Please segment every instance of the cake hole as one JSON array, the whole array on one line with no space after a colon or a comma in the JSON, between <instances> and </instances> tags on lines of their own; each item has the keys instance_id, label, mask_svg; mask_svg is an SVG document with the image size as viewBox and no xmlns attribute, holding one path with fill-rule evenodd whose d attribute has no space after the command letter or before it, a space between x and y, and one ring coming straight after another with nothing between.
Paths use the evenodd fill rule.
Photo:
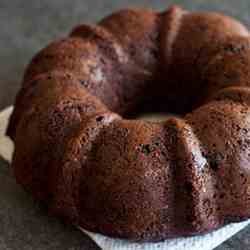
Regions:
<instances>
[{"instance_id":1,"label":"cake hole","mask_svg":"<svg viewBox=\"0 0 250 250\"><path fill-rule=\"evenodd\" d=\"M137 120L141 120L155 122L161 122L165 120L174 114L158 113L142 113L135 117Z\"/></svg>"},{"instance_id":2,"label":"cake hole","mask_svg":"<svg viewBox=\"0 0 250 250\"><path fill-rule=\"evenodd\" d=\"M132 96L129 92L123 97L124 104L123 108L126 110L121 113L117 113L126 119L131 119L144 120L154 122L160 122L165 120L171 116L178 117L178 118L182 117L189 112L193 110L193 106L187 103L177 102L177 99L171 97L171 101L165 94L165 90L155 90L155 83L148 83L148 86L144 86L144 89L141 90L142 94L136 93ZM125 107L128 105L128 108ZM117 112L117 110L114 111Z\"/></svg>"}]
</instances>

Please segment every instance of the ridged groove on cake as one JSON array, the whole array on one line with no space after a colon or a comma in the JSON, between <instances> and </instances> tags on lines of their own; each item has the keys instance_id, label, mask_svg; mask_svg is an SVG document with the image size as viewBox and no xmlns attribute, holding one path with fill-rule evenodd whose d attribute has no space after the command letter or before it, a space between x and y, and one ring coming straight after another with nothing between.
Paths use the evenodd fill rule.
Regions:
<instances>
[{"instance_id":1,"label":"ridged groove on cake","mask_svg":"<svg viewBox=\"0 0 250 250\"><path fill-rule=\"evenodd\" d=\"M87 25L83 24L76 27L71 31L70 36L75 37L80 37L83 39L88 39L95 42L100 41L97 45L106 52L106 56L111 57L112 57L120 63L127 63L129 59L123 48L119 43L115 36L110 32L103 27L101 27L97 25Z\"/></svg>"},{"instance_id":2,"label":"ridged groove on cake","mask_svg":"<svg viewBox=\"0 0 250 250\"><path fill-rule=\"evenodd\" d=\"M173 6L166 11L167 12L162 13L162 18L163 20L161 34L161 38L160 43L161 49L163 56L163 61L166 65L163 66L166 67L171 64L173 46L178 35L180 27L182 23L182 16L189 12L183 10L183 9L178 6Z\"/></svg>"},{"instance_id":3,"label":"ridged groove on cake","mask_svg":"<svg viewBox=\"0 0 250 250\"><path fill-rule=\"evenodd\" d=\"M231 100L235 102L239 102L241 105L245 105L244 104L248 106L250 105L250 88L241 86L240 87L236 86L232 86L234 87L229 87L222 89L214 94L214 95L210 97L210 101L213 100Z\"/></svg>"},{"instance_id":4,"label":"ridged groove on cake","mask_svg":"<svg viewBox=\"0 0 250 250\"><path fill-rule=\"evenodd\" d=\"M159 28L160 20L159 16L156 12L148 10L136 9L125 9L120 11L119 11L110 16L105 18L99 22L100 27L102 27L113 34L131 59L144 70L151 72L152 68L156 67L157 58L154 56L157 56L159 47L157 41L159 34Z\"/></svg>"},{"instance_id":5,"label":"ridged groove on cake","mask_svg":"<svg viewBox=\"0 0 250 250\"><path fill-rule=\"evenodd\" d=\"M175 211L176 231L182 232L183 235L191 235L204 229L210 230L217 227L218 215L216 209L216 202L214 199L215 190L214 185L216 184L217 180L214 175L204 154L204 149L202 144L198 137L195 134L191 126L185 120L178 118L170 118L168 122L176 131L176 145L171 146L176 148L174 161L175 161L174 177L175 181L175 202L173 206L176 208ZM213 203L214 210L210 210Z\"/></svg>"},{"instance_id":6,"label":"ridged groove on cake","mask_svg":"<svg viewBox=\"0 0 250 250\"><path fill-rule=\"evenodd\" d=\"M104 127L107 128L115 121L121 119L117 114L107 113L98 113L93 116L85 118L81 123L80 127L67 138L61 157L56 164L61 166L55 174L55 184L53 190L53 197L51 200L51 205L50 209L53 213L58 214L75 223L79 223L80 219L79 202L81 194L80 191L80 186L82 179L83 168L86 168L89 158L87 157L92 148L92 144L101 132Z\"/></svg>"},{"instance_id":7,"label":"ridged groove on cake","mask_svg":"<svg viewBox=\"0 0 250 250\"><path fill-rule=\"evenodd\" d=\"M118 236L122 231L125 238L131 238L133 234L135 238L150 237L151 234L158 238L163 226L170 232L174 227L174 223L172 215L174 207L172 205L173 193L168 193L169 190L173 190L174 186L172 182L172 172L169 149L172 147L166 147L165 142L166 135L164 127L160 124L154 123L148 124L141 121L119 120L103 130L93 145L92 151L88 157L90 158L89 165L83 175L81 188L82 196L80 209L81 213L80 219L82 224L89 229L104 232L108 230L110 234ZM161 226L160 221L165 219L169 222ZM92 201L88 202L90 197L95 197ZM164 180L165 185L159 185ZM88 183L83 180L90 179ZM126 220L130 223L127 227ZM117 227L112 227L114 222ZM95 211L90 213L84 211ZM102 161L102 165L97 163ZM136 229L140 227L140 232ZM149 232L150 228L154 229ZM119 141L115 139L119 137ZM101 205L105 203L104 207Z\"/></svg>"},{"instance_id":8,"label":"ridged groove on cake","mask_svg":"<svg viewBox=\"0 0 250 250\"><path fill-rule=\"evenodd\" d=\"M221 89L226 88L232 86L250 86L249 78L250 79L249 67L250 61L250 38L243 36L239 35L235 35L231 36L221 44L218 51L203 68L201 72L201 77L202 81L206 83L206 89L205 91L207 96L217 92Z\"/></svg>"},{"instance_id":9,"label":"ridged groove on cake","mask_svg":"<svg viewBox=\"0 0 250 250\"><path fill-rule=\"evenodd\" d=\"M171 63L168 67L166 80L168 83L162 91L170 94L170 98L173 106L178 106L179 98L183 104L177 111L184 112L190 111L195 107L202 105L202 101L207 97L208 93L213 86L210 80L212 73L208 75L204 76L204 71L207 65L211 63L211 67L214 71L217 67L212 63L214 57L219 56L223 53L223 48L232 41L232 37L242 37L238 39L238 43L243 44L249 33L245 27L237 21L213 12L197 12L193 13L186 13L181 16L181 22L178 26L178 33L174 43L172 46L172 52ZM236 48L236 42L231 46Z\"/></svg>"},{"instance_id":10,"label":"ridged groove on cake","mask_svg":"<svg viewBox=\"0 0 250 250\"><path fill-rule=\"evenodd\" d=\"M27 130L29 134L23 133L16 134L14 142L18 144L25 140L30 143L24 144L22 153L15 155L13 161L13 166L19 165L18 168L14 167L18 182L22 183L28 189L33 191L35 195L41 199L48 199L54 184L54 179L47 178L59 168L54 163L62 152L64 143L68 136L80 126L81 122L92 116L101 112L107 112L107 110L100 101L92 96L82 88L78 80L68 73L58 72L50 72L52 73L42 75L37 80L33 90L30 87L30 94L27 92L29 100L25 105L25 112L19 113L18 129L25 131ZM34 150L34 154L31 154L28 158L26 155L29 150ZM55 155L49 155L49 152L53 152ZM21 162L24 164L17 164ZM32 105L28 102L31 101Z\"/></svg>"},{"instance_id":11,"label":"ridged groove on cake","mask_svg":"<svg viewBox=\"0 0 250 250\"><path fill-rule=\"evenodd\" d=\"M214 172L213 179L216 180L214 188L218 217L217 223L226 223L229 221L237 221L241 218L249 217L250 200L248 194L250 180L249 175L249 161L250 115L250 111L249 106L232 98L225 98L225 99L212 101L201 107L192 113L187 115L186 119L192 126L194 132L204 147L204 157L207 159L209 168Z\"/></svg>"}]
</instances>

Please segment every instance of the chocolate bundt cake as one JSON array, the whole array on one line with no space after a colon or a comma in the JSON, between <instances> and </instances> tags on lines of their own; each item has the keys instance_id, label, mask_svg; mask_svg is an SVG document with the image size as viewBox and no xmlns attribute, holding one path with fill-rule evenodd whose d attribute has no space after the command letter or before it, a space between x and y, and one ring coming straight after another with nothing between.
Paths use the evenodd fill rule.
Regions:
<instances>
[{"instance_id":1,"label":"chocolate bundt cake","mask_svg":"<svg viewBox=\"0 0 250 250\"><path fill-rule=\"evenodd\" d=\"M21 89L16 99L15 108L10 120L7 133L15 143L15 150L12 164L17 181L35 197L48 205L49 211L80 227L107 235L140 241L157 241L165 238L200 234L216 229L227 223L250 218L250 38L248 30L234 19L214 12L189 12L175 6L161 13L148 10L130 9L120 11L102 20L96 25L78 25L67 38L53 42L34 57L26 71ZM160 122L152 122L132 119L139 111L155 111L174 112L182 118L171 116Z\"/></svg>"}]
</instances>

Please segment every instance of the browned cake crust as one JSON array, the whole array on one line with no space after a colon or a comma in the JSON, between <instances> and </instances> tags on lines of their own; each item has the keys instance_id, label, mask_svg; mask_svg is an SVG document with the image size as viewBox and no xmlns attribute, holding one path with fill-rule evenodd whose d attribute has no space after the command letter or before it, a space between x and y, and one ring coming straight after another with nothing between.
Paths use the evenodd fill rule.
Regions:
<instances>
[{"instance_id":1,"label":"browned cake crust","mask_svg":"<svg viewBox=\"0 0 250 250\"><path fill-rule=\"evenodd\" d=\"M73 29L69 37L53 42L34 57L26 71L22 87L17 97L14 111L9 122L8 134L15 143L15 151L12 165L18 182L38 199L46 202L50 211L83 228L112 236L141 241L156 241L171 237L200 234L216 229L229 222L239 221L250 217L250 37L247 29L234 19L212 12L189 12L175 6L162 13L146 10L130 9L120 11L104 19L97 25L81 25ZM142 106L185 114L182 118L170 117L163 122L156 123L122 118L134 113Z\"/></svg>"}]
</instances>

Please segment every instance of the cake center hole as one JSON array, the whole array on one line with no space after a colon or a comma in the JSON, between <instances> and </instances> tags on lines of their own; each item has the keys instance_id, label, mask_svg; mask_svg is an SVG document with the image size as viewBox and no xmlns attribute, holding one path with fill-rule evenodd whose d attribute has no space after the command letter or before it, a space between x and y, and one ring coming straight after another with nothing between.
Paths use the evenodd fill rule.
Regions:
<instances>
[{"instance_id":1,"label":"cake center hole","mask_svg":"<svg viewBox=\"0 0 250 250\"><path fill-rule=\"evenodd\" d=\"M135 119L138 120L142 120L155 122L159 122L164 121L171 116L178 116L175 114L169 113L157 112L154 112L150 113L140 113L136 115Z\"/></svg>"},{"instance_id":2,"label":"cake center hole","mask_svg":"<svg viewBox=\"0 0 250 250\"><path fill-rule=\"evenodd\" d=\"M150 97L147 97L143 100L130 108L128 112L122 115L125 119L130 119L143 120L155 122L159 122L164 121L170 117L176 117L180 118L183 117L192 110L192 106L190 104L181 102L181 101L177 102L177 99L175 100L176 102L175 102L169 98L164 97L160 98L159 96L156 97L152 94L151 96L148 94Z\"/></svg>"}]
</instances>

